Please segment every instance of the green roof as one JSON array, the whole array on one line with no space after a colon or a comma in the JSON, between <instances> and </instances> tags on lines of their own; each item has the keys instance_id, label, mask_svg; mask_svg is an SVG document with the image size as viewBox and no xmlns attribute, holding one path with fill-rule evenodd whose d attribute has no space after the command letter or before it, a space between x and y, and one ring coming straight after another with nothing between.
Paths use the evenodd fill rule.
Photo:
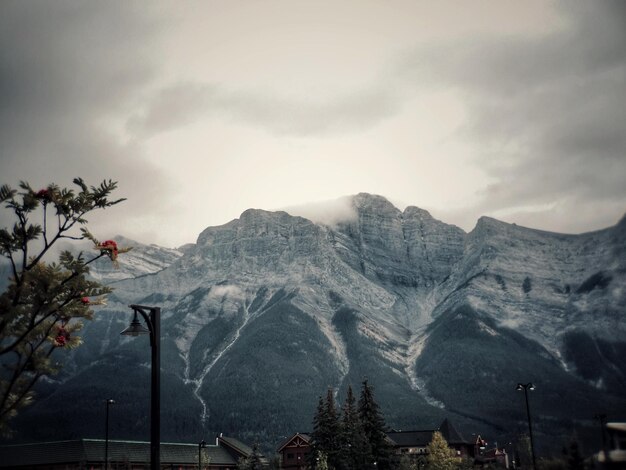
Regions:
<instances>
[{"instance_id":1,"label":"green roof","mask_svg":"<svg viewBox=\"0 0 626 470\"><path fill-rule=\"evenodd\" d=\"M392 431L385 434L394 442L396 446L404 447L417 446L426 446L431 442L433 435L436 430L420 430L416 431ZM438 429L449 444L459 445L464 444L471 444L459 432L450 421L446 418L441 424Z\"/></svg>"},{"instance_id":2,"label":"green roof","mask_svg":"<svg viewBox=\"0 0 626 470\"><path fill-rule=\"evenodd\" d=\"M246 455L244 456L249 456L253 453L253 449L249 446L234 438L227 437L223 436L219 436L219 441L221 441L240 453Z\"/></svg>"},{"instance_id":3,"label":"green roof","mask_svg":"<svg viewBox=\"0 0 626 470\"><path fill-rule=\"evenodd\" d=\"M59 464L77 462L104 462L105 441L101 439L81 439L74 440L27 444L5 445L0 447L0 468L16 467L30 465ZM150 458L150 442L109 440L108 453L110 462L148 462ZM161 464L197 464L198 458L198 444L177 443L161 443L160 448ZM237 465L236 459L222 447L217 445L208 445L203 452L210 458L210 463L214 465Z\"/></svg>"}]
</instances>

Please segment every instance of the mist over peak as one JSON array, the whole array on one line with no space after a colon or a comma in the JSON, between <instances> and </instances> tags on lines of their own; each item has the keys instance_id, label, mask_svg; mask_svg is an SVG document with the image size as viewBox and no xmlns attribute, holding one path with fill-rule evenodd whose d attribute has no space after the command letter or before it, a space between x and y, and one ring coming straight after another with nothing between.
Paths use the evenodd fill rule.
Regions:
<instances>
[{"instance_id":1,"label":"mist over peak","mask_svg":"<svg viewBox=\"0 0 626 470\"><path fill-rule=\"evenodd\" d=\"M294 216L300 216L322 225L333 226L342 223L354 222L358 219L358 215L353 203L354 195L344 196L334 199L313 202L282 208L286 212Z\"/></svg>"}]
</instances>

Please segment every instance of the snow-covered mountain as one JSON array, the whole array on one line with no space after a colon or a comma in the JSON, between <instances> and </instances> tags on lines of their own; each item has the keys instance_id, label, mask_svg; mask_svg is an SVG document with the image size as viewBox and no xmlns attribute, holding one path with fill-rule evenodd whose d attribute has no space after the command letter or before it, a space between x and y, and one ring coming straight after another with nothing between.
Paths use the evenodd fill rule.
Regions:
<instances>
[{"instance_id":1,"label":"snow-covered mountain","mask_svg":"<svg viewBox=\"0 0 626 470\"><path fill-rule=\"evenodd\" d=\"M120 248L131 248L131 250L118 257L117 261L117 265L115 265L105 258L98 259L91 268L90 273L92 277L105 284L111 284L117 281L134 278L144 275L158 272L169 266L184 253L180 250L161 247L153 244L148 245L132 240L120 235L113 238ZM85 251L88 251L93 248L86 244L80 247Z\"/></svg>"},{"instance_id":2,"label":"snow-covered mountain","mask_svg":"<svg viewBox=\"0 0 626 470\"><path fill-rule=\"evenodd\" d=\"M309 430L317 398L330 386L338 390L340 400L349 384L356 388L365 376L374 386L389 425L398 428L428 428L447 416L464 429L505 438L525 430L525 408L514 387L519 381L537 384L532 405L542 418L536 420L539 446L561 445L547 440L574 427L589 429L595 412L626 417L626 321L626 219L606 230L580 235L555 234L521 227L482 217L469 235L459 228L439 221L422 209L410 206L402 212L381 196L359 194L350 199L350 211L330 226L286 213L249 209L228 224L203 230L195 244L180 251L122 241L137 248L121 257L119 271L100 263L92 274L115 287L108 306L97 311L96 319L84 331L85 345L70 355L61 381L42 386L42 399L22 416L24 428L36 418L39 426L29 436L66 435L99 437L100 431L87 425L99 412L97 402L112 395L126 418L117 428L117 437L139 437L147 428L147 369L138 366L149 361L148 345L117 335L128 323L130 302L162 307L163 435L172 439L193 439L214 431L270 443L291 432ZM63 405L65 422L51 411Z\"/></svg>"}]
</instances>

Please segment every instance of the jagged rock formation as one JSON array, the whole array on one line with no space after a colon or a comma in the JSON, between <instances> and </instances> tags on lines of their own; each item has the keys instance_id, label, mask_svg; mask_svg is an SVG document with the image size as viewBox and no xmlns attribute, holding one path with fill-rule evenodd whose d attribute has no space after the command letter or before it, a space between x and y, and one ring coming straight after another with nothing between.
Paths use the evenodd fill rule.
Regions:
<instances>
[{"instance_id":1,"label":"jagged rock formation","mask_svg":"<svg viewBox=\"0 0 626 470\"><path fill-rule=\"evenodd\" d=\"M62 381L43 385L40 400L22 419L24 428L36 418L39 424L30 436L57 435L99 437L100 432L82 424L96 418L92 406L101 399L116 395L119 411L128 414L116 437L134 437L147 430L147 370L136 366L149 360L147 346L116 334L128 324L128 303L159 305L163 311L163 434L170 439L195 439L204 433L222 431L251 441L276 442L285 434L309 429L318 396L330 385L342 395L349 383L355 387L367 375L391 427L400 428L433 426L448 416L462 428L506 437L525 430L525 411L514 389L517 382L534 381L538 386L532 404L542 418L536 421L538 441L577 426L592 426L593 413L625 414L626 370L626 324L623 319L626 302L626 221L604 230L580 235L562 235L520 227L482 217L471 234L435 219L427 212L413 206L401 211L382 197L362 193L351 199L352 214L329 226L285 213L250 209L228 224L203 230L195 244L177 252L144 247L116 274L99 266L94 275L115 280L109 304L85 330L85 345L70 356ZM60 404L71 410L61 422L50 411ZM143 413L133 406L144 403Z\"/></svg>"}]
</instances>

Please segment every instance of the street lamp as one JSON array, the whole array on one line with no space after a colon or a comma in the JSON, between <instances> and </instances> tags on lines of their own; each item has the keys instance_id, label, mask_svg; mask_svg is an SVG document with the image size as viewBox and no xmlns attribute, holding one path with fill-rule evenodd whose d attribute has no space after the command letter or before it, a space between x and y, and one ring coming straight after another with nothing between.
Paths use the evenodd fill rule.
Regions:
<instances>
[{"instance_id":1,"label":"street lamp","mask_svg":"<svg viewBox=\"0 0 626 470\"><path fill-rule=\"evenodd\" d=\"M151 418L151 443L150 447L151 457L151 470L160 470L160 308L137 305L129 305L134 313L133 319L129 327L122 331L120 335L137 336L144 334L150 334L150 343L152 356L151 361L151 410L150 414ZM146 329L138 319L138 313L142 316L148 328Z\"/></svg>"},{"instance_id":2,"label":"street lamp","mask_svg":"<svg viewBox=\"0 0 626 470\"><path fill-rule=\"evenodd\" d=\"M201 470L201 463L202 461L201 456L201 451L202 449L207 447L207 445L205 441L203 440L199 442L198 449L198 469Z\"/></svg>"},{"instance_id":3,"label":"street lamp","mask_svg":"<svg viewBox=\"0 0 626 470\"><path fill-rule=\"evenodd\" d=\"M112 399L105 400L106 405L106 409L105 432L105 451L104 462L105 470L108 470L108 452L109 430L109 409L110 405L115 404L115 401Z\"/></svg>"},{"instance_id":4,"label":"street lamp","mask_svg":"<svg viewBox=\"0 0 626 470\"><path fill-rule=\"evenodd\" d=\"M523 390L524 391L528 423L530 441L531 449L531 454L533 465L533 469L536 469L536 465L534 447L532 429L530 412L528 398L528 390L534 390L535 386L531 383L524 384L518 383L515 389L519 391Z\"/></svg>"}]
</instances>

